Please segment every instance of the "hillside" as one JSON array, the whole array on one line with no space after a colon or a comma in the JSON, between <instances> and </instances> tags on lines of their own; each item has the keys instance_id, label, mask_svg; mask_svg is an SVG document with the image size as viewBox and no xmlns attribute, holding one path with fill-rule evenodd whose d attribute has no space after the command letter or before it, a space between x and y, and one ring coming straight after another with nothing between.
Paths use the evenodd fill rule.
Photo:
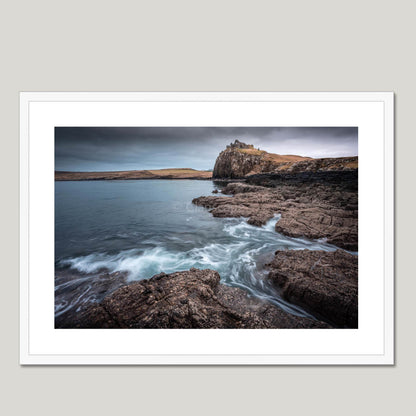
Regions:
<instances>
[{"instance_id":1,"label":"hillside","mask_svg":"<svg viewBox=\"0 0 416 416\"><path fill-rule=\"evenodd\" d=\"M237 140L229 145L226 149L220 153L217 158L213 172L213 178L241 178L252 175L262 173L276 173L283 172L287 173L350 170L358 168L358 157L326 158L322 158L316 159L294 155L281 155L270 153L259 149L255 149L253 145L248 145Z\"/></svg>"}]
</instances>

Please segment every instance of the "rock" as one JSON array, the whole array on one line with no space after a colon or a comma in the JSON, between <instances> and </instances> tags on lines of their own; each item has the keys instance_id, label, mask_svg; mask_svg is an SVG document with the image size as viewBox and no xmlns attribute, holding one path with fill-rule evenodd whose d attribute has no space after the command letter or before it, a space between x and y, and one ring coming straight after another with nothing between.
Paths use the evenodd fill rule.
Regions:
<instances>
[{"instance_id":1,"label":"rock","mask_svg":"<svg viewBox=\"0 0 416 416\"><path fill-rule=\"evenodd\" d=\"M357 192L358 188L358 169L345 169L343 170L334 170L311 172L313 171L293 172L260 173L248 176L245 178L245 182L252 185L265 187L290 186L304 186L308 184L321 184L327 186L334 186L341 187L343 191L352 192Z\"/></svg>"},{"instance_id":2,"label":"rock","mask_svg":"<svg viewBox=\"0 0 416 416\"><path fill-rule=\"evenodd\" d=\"M228 145L226 150L222 151L216 160L213 172L213 178L239 178L243 177L254 169L255 166L261 164L261 153L252 148L245 147L247 146L237 141L229 146Z\"/></svg>"},{"instance_id":3,"label":"rock","mask_svg":"<svg viewBox=\"0 0 416 416\"><path fill-rule=\"evenodd\" d=\"M358 157L324 158L315 159L294 155L280 155L263 151L265 150L255 149L253 145L248 145L237 140L229 145L226 149L220 153L216 160L213 172L213 178L242 178L256 174L269 173L288 173L292 174L308 172L306 173L341 171L350 171L358 169Z\"/></svg>"},{"instance_id":4,"label":"rock","mask_svg":"<svg viewBox=\"0 0 416 416\"><path fill-rule=\"evenodd\" d=\"M92 301L100 301L108 294L127 284L127 274L123 272L119 272L109 273L104 270L98 273L80 274L70 270L55 270L55 305L65 305L62 311L55 316L55 328L62 328L72 324L78 307L84 307ZM68 299L71 299L72 308L68 303ZM97 313L104 314L105 311L97 311ZM90 289L93 284L93 290Z\"/></svg>"},{"instance_id":5,"label":"rock","mask_svg":"<svg viewBox=\"0 0 416 416\"><path fill-rule=\"evenodd\" d=\"M337 250L333 252L304 250L298 251L277 251L273 260L268 266L270 268L269 279L280 289L283 296L289 301L299 305L339 326L353 328L358 328L358 257L341 250Z\"/></svg>"},{"instance_id":6,"label":"rock","mask_svg":"<svg viewBox=\"0 0 416 416\"><path fill-rule=\"evenodd\" d=\"M192 202L197 205L208 208L214 217L247 217L249 224L260 226L278 214L282 216L276 224L276 231L291 237L304 237L310 239L325 239L329 243L348 250L358 251L358 177L355 172L339 172L327 183L323 183L321 177L311 178L303 183L295 179L286 181L282 180L278 181L275 177L269 180L274 184L274 188L243 183L229 183L221 192L234 195L232 197L210 196L195 198ZM261 184L267 180L263 177Z\"/></svg>"},{"instance_id":7,"label":"rock","mask_svg":"<svg viewBox=\"0 0 416 416\"><path fill-rule=\"evenodd\" d=\"M354 211L349 211L324 207L315 207L309 208L300 206L298 207L290 208L283 213L281 219L275 224L275 231L291 237L305 237L309 239L324 239L328 243L352 251L358 251L358 218Z\"/></svg>"},{"instance_id":8,"label":"rock","mask_svg":"<svg viewBox=\"0 0 416 416\"><path fill-rule=\"evenodd\" d=\"M232 195L242 193L247 193L263 191L265 189L261 186L256 186L246 184L248 183L235 182L231 182L233 183L229 183L220 191L224 194L230 194Z\"/></svg>"},{"instance_id":9,"label":"rock","mask_svg":"<svg viewBox=\"0 0 416 416\"><path fill-rule=\"evenodd\" d=\"M243 290L230 287L220 284L220 277L218 273L212 270L201 270L193 268L188 271L157 275L147 280L140 281L121 287L102 301L81 311L71 324L72 328L329 328L328 324L307 318L303 318L288 314L277 307L256 298L251 298Z\"/></svg>"}]
</instances>

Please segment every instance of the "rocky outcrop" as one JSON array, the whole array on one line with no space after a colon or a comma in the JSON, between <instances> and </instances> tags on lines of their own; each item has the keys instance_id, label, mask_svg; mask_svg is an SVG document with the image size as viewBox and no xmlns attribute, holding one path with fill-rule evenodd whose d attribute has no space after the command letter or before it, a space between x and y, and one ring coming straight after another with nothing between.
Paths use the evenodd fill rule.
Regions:
<instances>
[{"instance_id":1,"label":"rocky outcrop","mask_svg":"<svg viewBox=\"0 0 416 416\"><path fill-rule=\"evenodd\" d=\"M230 287L220 284L220 277L218 273L212 270L201 270L192 268L188 271L157 275L149 279L136 282L122 287L103 299L100 303L95 304L74 315L72 321L67 320L61 327L82 328L329 328L328 324L315 320L293 316L285 312L273 305L256 298L250 298L243 290Z\"/></svg>"},{"instance_id":2,"label":"rocky outcrop","mask_svg":"<svg viewBox=\"0 0 416 416\"><path fill-rule=\"evenodd\" d=\"M194 199L193 203L208 208L215 217L246 217L249 224L260 226L279 213L281 215L275 226L277 232L293 237L303 237L309 239L322 239L326 242L350 251L358 251L358 158L342 158L340 159L318 159L282 164L271 173L260 172L246 176L245 183L228 183L221 191L233 197L205 196ZM288 301L299 305L336 326L354 328L358 328L358 257L343 250L337 250L333 252L301 250L277 251L270 267L269 277Z\"/></svg>"},{"instance_id":3,"label":"rocky outcrop","mask_svg":"<svg viewBox=\"0 0 416 416\"><path fill-rule=\"evenodd\" d=\"M242 178L254 169L254 167L260 164L262 159L262 152L254 150L253 146L249 146L236 140L234 144L231 144L217 157L213 171L213 178Z\"/></svg>"},{"instance_id":4,"label":"rocky outcrop","mask_svg":"<svg viewBox=\"0 0 416 416\"><path fill-rule=\"evenodd\" d=\"M333 252L304 250L298 251L277 251L273 260L268 266L271 270L268 276L281 291L284 298L291 302L295 303L328 320L339 326L354 328L358 328L358 257L341 250Z\"/></svg>"},{"instance_id":5,"label":"rocky outcrop","mask_svg":"<svg viewBox=\"0 0 416 416\"><path fill-rule=\"evenodd\" d=\"M208 196L193 199L194 204L208 208L214 217L247 217L249 224L260 226L279 213L281 217L276 224L276 231L292 237L304 237L310 239L325 239L329 243L348 250L358 251L358 208L357 177L350 178L350 174L346 172L347 178L343 181L341 176L337 182L332 182L325 184L319 182L291 183L282 182L273 188L253 185L245 183L230 183L223 189L223 193L232 194L234 197Z\"/></svg>"},{"instance_id":6,"label":"rocky outcrop","mask_svg":"<svg viewBox=\"0 0 416 416\"><path fill-rule=\"evenodd\" d=\"M213 178L241 178L251 174L269 171L275 166L280 163L291 163L308 159L303 157L291 155L282 156L269 153L259 149L255 149L253 145L248 145L237 140L229 145L226 149L220 153L216 160L213 172Z\"/></svg>"},{"instance_id":7,"label":"rocky outcrop","mask_svg":"<svg viewBox=\"0 0 416 416\"><path fill-rule=\"evenodd\" d=\"M280 155L263 151L265 150L255 149L253 145L248 145L237 140L229 145L226 149L220 153L216 160L213 172L213 179L224 178L228 178L235 179L263 173L285 173L294 174L304 172L313 172L350 171L358 168L358 157L322 158L315 159L294 155Z\"/></svg>"},{"instance_id":8,"label":"rocky outcrop","mask_svg":"<svg viewBox=\"0 0 416 416\"><path fill-rule=\"evenodd\" d=\"M347 170L327 171L317 171L319 172L306 171L294 173L285 172L257 174L248 176L243 180L248 184L266 187L277 187L282 185L287 186L300 186L320 184L327 186L337 186L340 190L350 192L358 192L358 169L345 169Z\"/></svg>"}]
</instances>

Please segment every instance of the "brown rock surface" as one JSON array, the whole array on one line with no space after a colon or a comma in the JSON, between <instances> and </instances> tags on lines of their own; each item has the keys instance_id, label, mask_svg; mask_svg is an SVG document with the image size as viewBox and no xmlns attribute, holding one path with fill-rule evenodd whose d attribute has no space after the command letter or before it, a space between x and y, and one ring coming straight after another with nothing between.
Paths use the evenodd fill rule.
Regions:
<instances>
[{"instance_id":1,"label":"brown rock surface","mask_svg":"<svg viewBox=\"0 0 416 416\"><path fill-rule=\"evenodd\" d=\"M208 196L193 199L194 204L208 208L214 217L247 217L249 224L260 226L264 224L276 214L281 214L281 218L276 224L276 231L292 237L304 237L310 239L326 239L328 243L353 251L358 250L358 192L353 189L346 189L343 183L326 184L311 182L310 183L290 184L281 183L274 188L252 185L245 183L230 183L221 192L232 194L234 197Z\"/></svg>"},{"instance_id":2,"label":"brown rock surface","mask_svg":"<svg viewBox=\"0 0 416 416\"><path fill-rule=\"evenodd\" d=\"M213 172L213 178L241 178L249 174L268 171L279 164L286 163L292 163L309 159L304 157L292 155L276 155L259 149L255 149L253 145L248 145L237 140L230 144L225 150L220 153L216 160Z\"/></svg>"},{"instance_id":3,"label":"brown rock surface","mask_svg":"<svg viewBox=\"0 0 416 416\"><path fill-rule=\"evenodd\" d=\"M344 171L358 169L358 157L322 158L315 159L294 155L281 155L267 152L259 149L255 149L253 145L248 145L237 140L229 145L226 149L220 153L216 160L213 172L213 178L242 178L250 175L264 173L277 173L281 172L288 173L330 171Z\"/></svg>"},{"instance_id":4,"label":"brown rock surface","mask_svg":"<svg viewBox=\"0 0 416 416\"><path fill-rule=\"evenodd\" d=\"M71 323L66 324L73 328L328 328L328 324L310 319L297 317L286 313L272 304L266 303L258 299L248 297L246 293L240 289L226 286L219 283L220 277L218 273L212 270L200 270L194 268L188 271L178 272L167 275L162 273L151 278L124 286L105 298L102 302L93 305L85 309L77 315Z\"/></svg>"},{"instance_id":5,"label":"brown rock surface","mask_svg":"<svg viewBox=\"0 0 416 416\"><path fill-rule=\"evenodd\" d=\"M109 273L104 270L98 273L80 274L70 270L55 270L55 304L57 308L55 318L55 327L65 327L72 324L77 309L89 305L91 301L100 301L108 294L127 284L127 278L126 273L120 272Z\"/></svg>"},{"instance_id":6,"label":"brown rock surface","mask_svg":"<svg viewBox=\"0 0 416 416\"><path fill-rule=\"evenodd\" d=\"M358 257L341 250L333 252L304 250L296 251L277 251L272 262L268 265L270 269L269 277L281 291L283 296L289 301L297 304L308 309L313 313L317 314L337 325L353 328L358 328Z\"/></svg>"}]
</instances>

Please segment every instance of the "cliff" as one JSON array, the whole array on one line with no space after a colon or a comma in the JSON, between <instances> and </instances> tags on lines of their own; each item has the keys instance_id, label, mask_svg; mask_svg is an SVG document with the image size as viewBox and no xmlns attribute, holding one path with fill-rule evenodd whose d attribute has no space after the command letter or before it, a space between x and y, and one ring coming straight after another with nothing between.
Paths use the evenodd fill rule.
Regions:
<instances>
[{"instance_id":1,"label":"cliff","mask_svg":"<svg viewBox=\"0 0 416 416\"><path fill-rule=\"evenodd\" d=\"M358 157L328 158L323 158L315 159L294 155L281 155L270 153L259 149L255 149L253 145L248 145L237 140L229 145L226 149L220 153L216 160L213 172L213 178L229 178L234 179L262 173L288 173L351 170L358 168Z\"/></svg>"}]
</instances>

